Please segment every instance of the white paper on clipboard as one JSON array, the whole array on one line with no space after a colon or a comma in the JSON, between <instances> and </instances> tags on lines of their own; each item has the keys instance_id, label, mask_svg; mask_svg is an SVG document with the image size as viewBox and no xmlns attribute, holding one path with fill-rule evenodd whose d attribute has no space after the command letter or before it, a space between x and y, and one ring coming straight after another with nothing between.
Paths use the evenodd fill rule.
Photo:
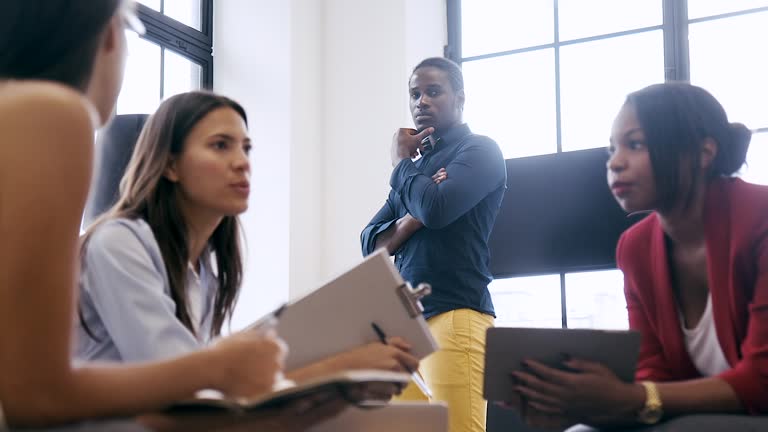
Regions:
<instances>
[{"instance_id":1,"label":"white paper on clipboard","mask_svg":"<svg viewBox=\"0 0 768 432\"><path fill-rule=\"evenodd\" d=\"M403 279L391 261L385 249L380 249L369 256L356 266L304 297L290 303L283 312L276 327L278 335L286 341L289 347L285 370L295 369L325 358L379 340L370 323L375 322L389 337L400 336L412 345L411 353L420 359L436 351L438 347L421 312L420 297L423 293L412 289Z\"/></svg>"}]
</instances>

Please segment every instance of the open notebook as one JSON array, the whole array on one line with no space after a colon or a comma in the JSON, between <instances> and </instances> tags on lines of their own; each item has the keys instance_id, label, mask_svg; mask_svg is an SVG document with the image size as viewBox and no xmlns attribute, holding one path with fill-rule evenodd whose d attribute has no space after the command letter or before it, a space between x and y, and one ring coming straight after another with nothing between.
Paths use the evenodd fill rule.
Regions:
<instances>
[{"instance_id":1,"label":"open notebook","mask_svg":"<svg viewBox=\"0 0 768 432\"><path fill-rule=\"evenodd\" d=\"M167 409L172 412L211 410L219 410L237 412L243 412L281 406L309 396L327 394L337 394L357 402L363 402L359 388L364 385L391 384L406 385L410 379L410 375L405 373L379 370L346 370L308 380L300 384L280 385L280 389L251 399L230 399L225 397L217 391L205 390L198 393L196 398L178 402Z\"/></svg>"}]
</instances>

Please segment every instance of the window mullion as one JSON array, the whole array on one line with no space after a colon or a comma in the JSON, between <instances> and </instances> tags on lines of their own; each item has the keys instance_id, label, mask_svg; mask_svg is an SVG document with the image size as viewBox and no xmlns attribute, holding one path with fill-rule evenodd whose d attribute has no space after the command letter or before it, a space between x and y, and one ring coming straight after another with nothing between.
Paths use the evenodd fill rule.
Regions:
<instances>
[{"instance_id":1,"label":"window mullion","mask_svg":"<svg viewBox=\"0 0 768 432\"><path fill-rule=\"evenodd\" d=\"M663 0L663 17L664 51L665 81L690 81L690 67L688 43L688 25L687 0Z\"/></svg>"},{"instance_id":2,"label":"window mullion","mask_svg":"<svg viewBox=\"0 0 768 432\"><path fill-rule=\"evenodd\" d=\"M444 49L444 57L448 58L459 64L462 64L462 45L461 40L462 36L461 15L461 0L447 0L446 4L447 8L447 30L448 42Z\"/></svg>"},{"instance_id":3,"label":"window mullion","mask_svg":"<svg viewBox=\"0 0 768 432\"><path fill-rule=\"evenodd\" d=\"M554 0L554 56L555 78L555 98L556 138L556 143L557 153L561 153L562 149L561 98L560 73L560 51L559 28L559 7L558 0Z\"/></svg>"},{"instance_id":4,"label":"window mullion","mask_svg":"<svg viewBox=\"0 0 768 432\"><path fill-rule=\"evenodd\" d=\"M565 273L560 273L560 283L561 305L562 328L568 328L567 309L566 289L565 280Z\"/></svg>"},{"instance_id":5,"label":"window mullion","mask_svg":"<svg viewBox=\"0 0 768 432\"><path fill-rule=\"evenodd\" d=\"M166 48L161 46L161 50L160 73L160 101L164 100L165 86L165 54Z\"/></svg>"}]
</instances>

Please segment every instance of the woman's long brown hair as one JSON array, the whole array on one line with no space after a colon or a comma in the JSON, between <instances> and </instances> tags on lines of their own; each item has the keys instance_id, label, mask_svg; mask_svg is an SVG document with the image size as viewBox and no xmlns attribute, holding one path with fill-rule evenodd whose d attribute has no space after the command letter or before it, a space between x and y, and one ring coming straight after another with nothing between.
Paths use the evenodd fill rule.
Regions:
<instances>
[{"instance_id":1,"label":"woman's long brown hair","mask_svg":"<svg viewBox=\"0 0 768 432\"><path fill-rule=\"evenodd\" d=\"M167 272L171 295L176 305L176 316L192 333L196 332L190 316L186 283L189 250L186 222L177 204L175 184L165 177L164 173L171 159L181 154L185 140L194 126L213 110L224 107L234 109L247 124L246 112L239 104L228 98L204 91L195 91L177 95L165 100L154 114L150 116L139 137L132 156L120 185L120 193L117 203L88 228L83 238L81 255L84 256L89 238L102 223L118 218L143 219L148 223L159 246ZM210 337L220 335L224 322L230 318L238 295L242 279L242 256L240 244L240 224L237 216L226 216L214 231L208 243L210 252L216 257L218 286L213 307L213 318ZM91 333L80 316L81 322L87 332Z\"/></svg>"}]
</instances>

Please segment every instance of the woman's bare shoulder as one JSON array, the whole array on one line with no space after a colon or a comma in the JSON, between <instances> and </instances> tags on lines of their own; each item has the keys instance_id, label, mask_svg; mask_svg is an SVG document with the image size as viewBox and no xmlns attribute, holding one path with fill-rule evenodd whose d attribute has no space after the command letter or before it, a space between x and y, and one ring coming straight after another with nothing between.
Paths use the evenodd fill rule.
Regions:
<instances>
[{"instance_id":1,"label":"woman's bare shoulder","mask_svg":"<svg viewBox=\"0 0 768 432\"><path fill-rule=\"evenodd\" d=\"M0 122L4 124L2 130L17 124L19 120L36 119L42 121L64 121L81 120L75 124L81 124L85 119L90 123L87 130L94 130L96 117L93 108L83 95L71 88L57 83L42 81L7 81L0 84Z\"/></svg>"},{"instance_id":2,"label":"woman's bare shoulder","mask_svg":"<svg viewBox=\"0 0 768 432\"><path fill-rule=\"evenodd\" d=\"M80 153L89 152L92 144L96 117L93 108L83 95L75 90L59 84L39 81L17 82L0 82L0 152L8 162L13 159L13 155L20 151L38 153L34 150L51 150L56 146L61 151Z\"/></svg>"}]
</instances>

